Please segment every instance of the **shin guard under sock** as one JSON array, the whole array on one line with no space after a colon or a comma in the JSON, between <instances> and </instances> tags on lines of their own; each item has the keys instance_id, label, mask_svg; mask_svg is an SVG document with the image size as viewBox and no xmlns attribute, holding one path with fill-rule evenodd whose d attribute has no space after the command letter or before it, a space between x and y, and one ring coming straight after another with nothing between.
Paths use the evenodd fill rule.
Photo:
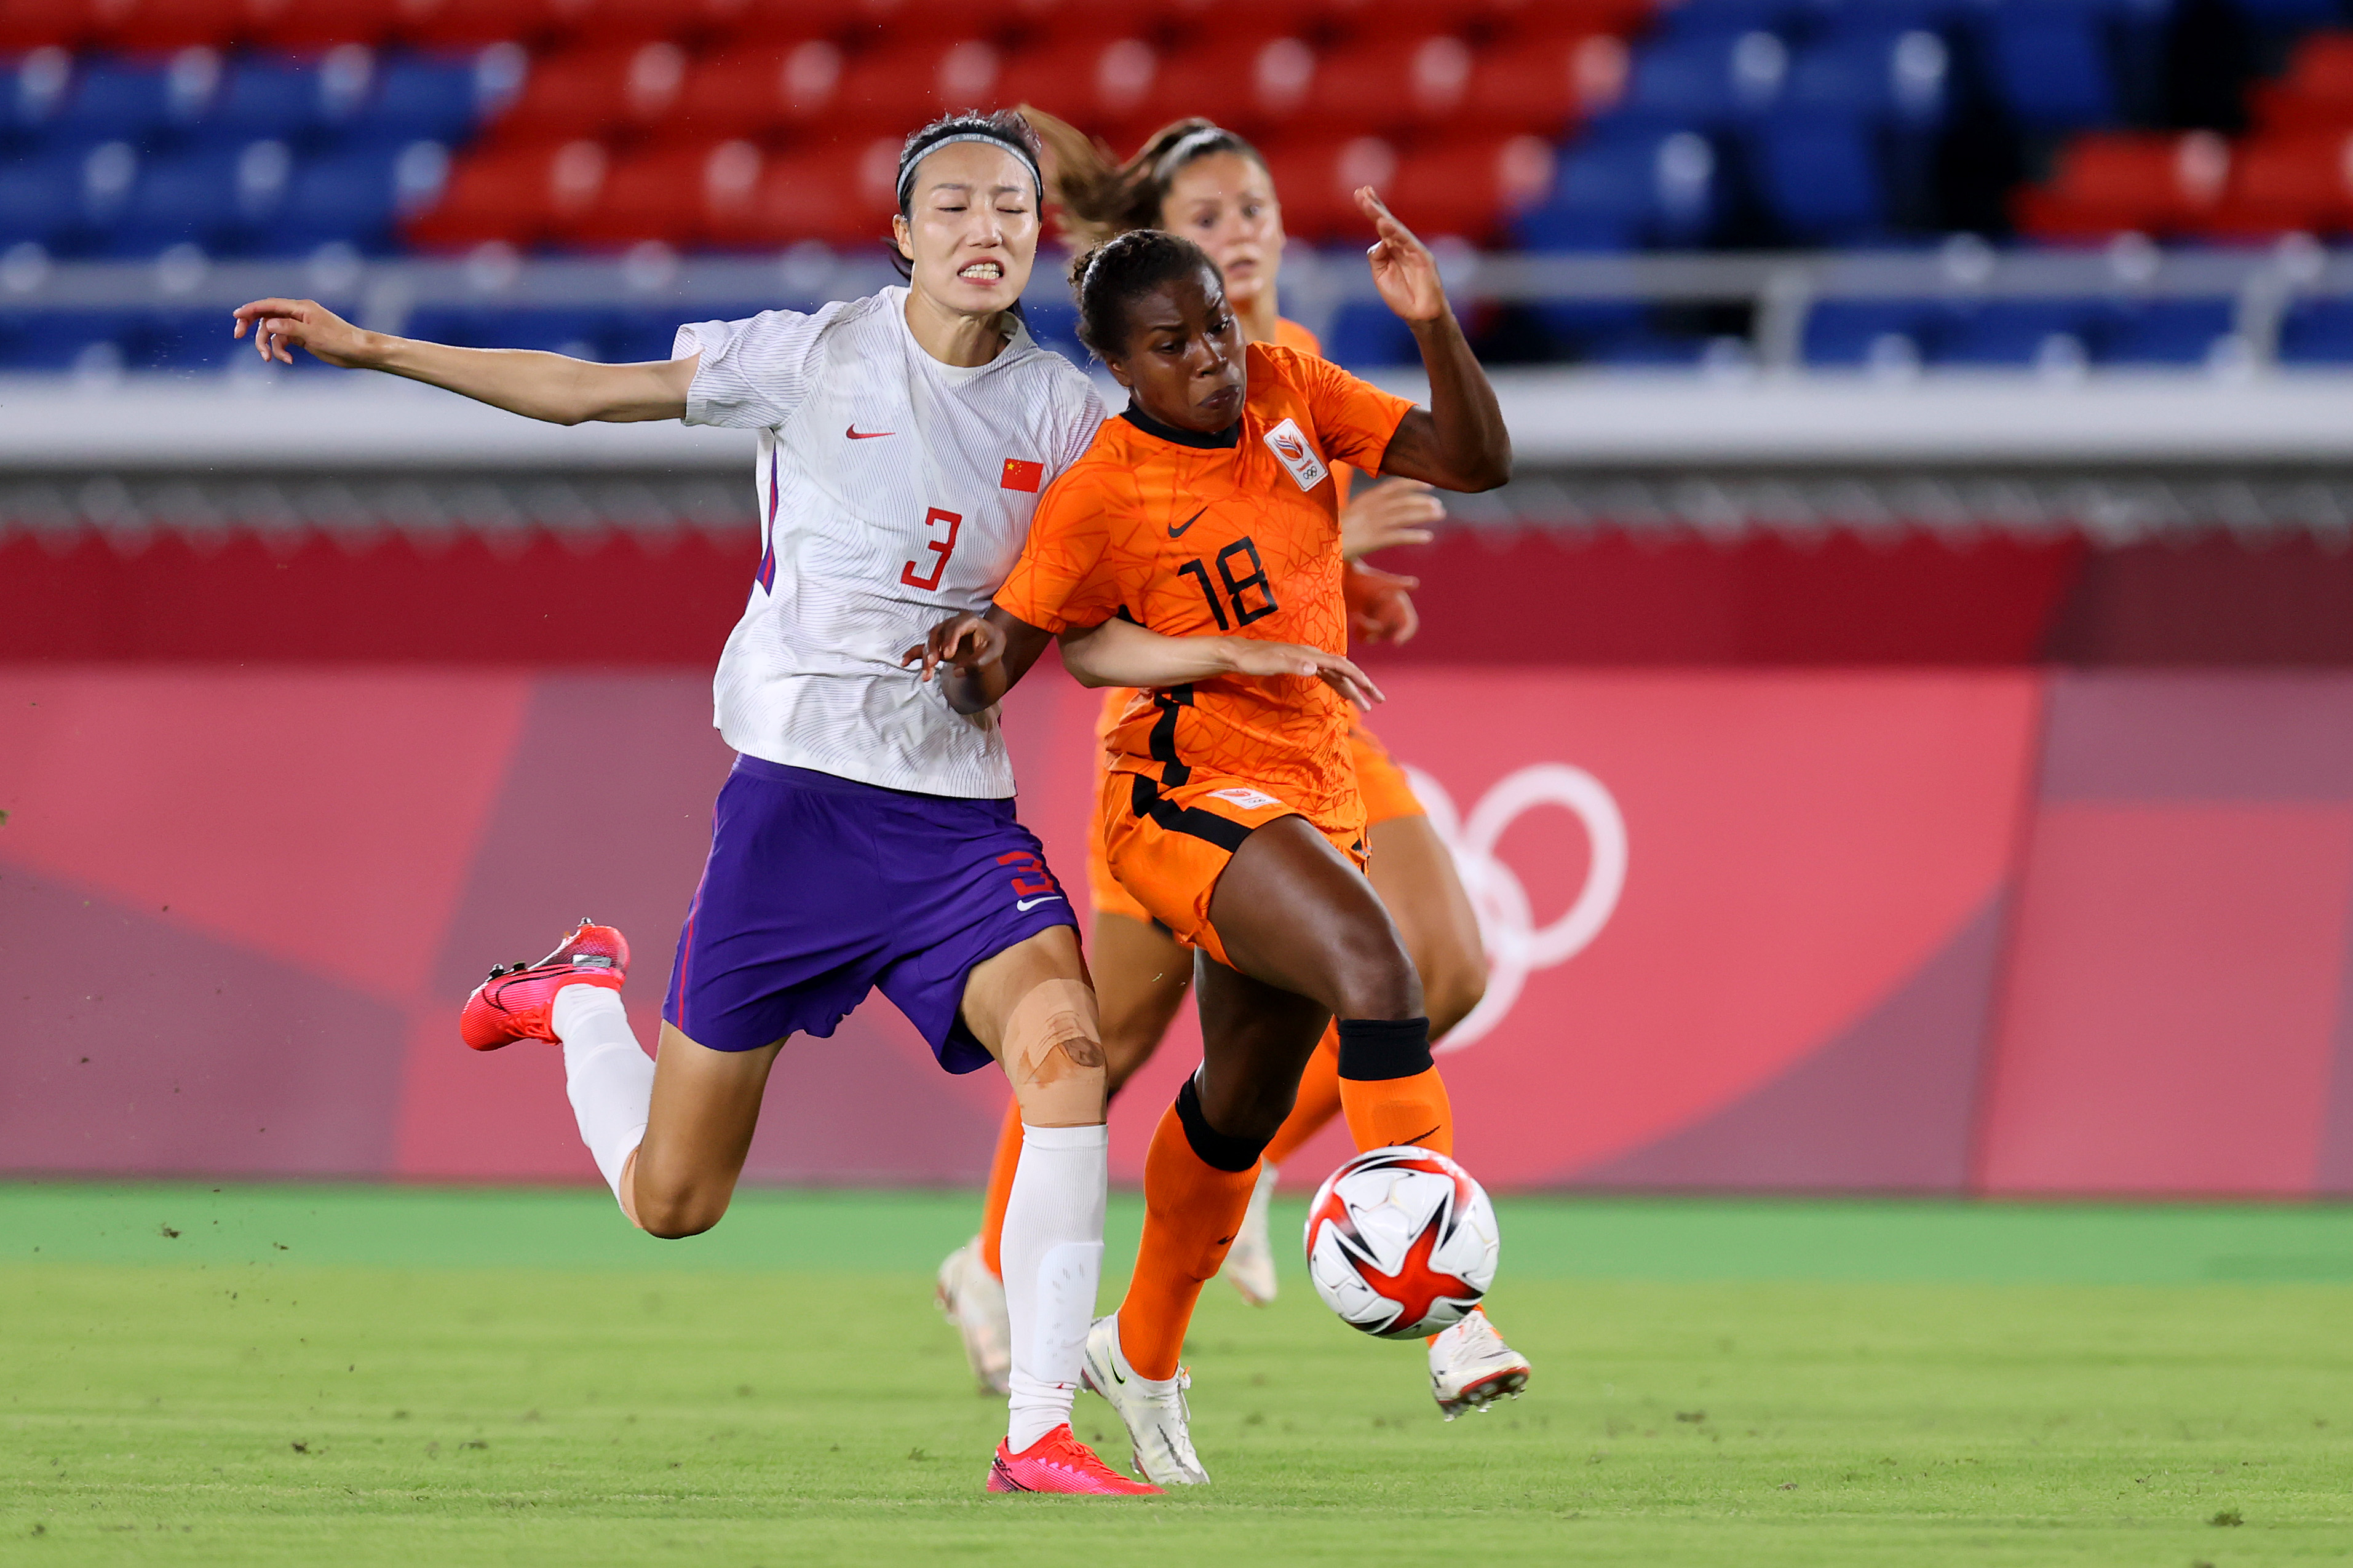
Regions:
<instances>
[{"instance_id":1,"label":"shin guard under sock","mask_svg":"<svg viewBox=\"0 0 2353 1568\"><path fill-rule=\"evenodd\" d=\"M1023 1126L1018 1100L1009 1103L1003 1120L987 1181L981 1227L978 1233L980 1259L990 1273L1001 1280L1005 1278L1001 1257L1005 1218L1024 1143Z\"/></svg>"},{"instance_id":2,"label":"shin guard under sock","mask_svg":"<svg viewBox=\"0 0 2353 1568\"><path fill-rule=\"evenodd\" d=\"M1338 1034L1335 1026L1328 1026L1303 1069L1293 1110L1265 1150L1262 1158L1270 1165L1281 1166L1343 1109L1338 1073Z\"/></svg>"},{"instance_id":3,"label":"shin guard under sock","mask_svg":"<svg viewBox=\"0 0 2353 1568\"><path fill-rule=\"evenodd\" d=\"M1145 1179L1146 1215L1131 1284L1118 1312L1121 1348L1132 1368L1145 1379L1162 1380L1175 1376L1181 1360L1185 1334L1202 1285L1219 1271L1242 1218L1257 1178L1259 1148L1250 1142L1218 1133L1203 1118L1193 1080L1188 1079L1158 1125L1147 1152Z\"/></svg>"},{"instance_id":4,"label":"shin guard under sock","mask_svg":"<svg viewBox=\"0 0 2353 1568\"><path fill-rule=\"evenodd\" d=\"M1352 1137L1359 1150L1413 1144L1449 1155L1452 1150L1451 1106L1442 1079L1432 1063L1426 1018L1405 1020L1342 1019L1337 1026L1340 1043L1338 1067L1340 1098Z\"/></svg>"},{"instance_id":5,"label":"shin guard under sock","mask_svg":"<svg viewBox=\"0 0 2353 1568\"><path fill-rule=\"evenodd\" d=\"M1106 1127L1026 1127L1003 1222L1003 1273L1011 1343L1008 1445L1018 1454L1069 1419L1084 1358L1084 1344L1094 1312L1102 1261L1108 1143Z\"/></svg>"}]
</instances>

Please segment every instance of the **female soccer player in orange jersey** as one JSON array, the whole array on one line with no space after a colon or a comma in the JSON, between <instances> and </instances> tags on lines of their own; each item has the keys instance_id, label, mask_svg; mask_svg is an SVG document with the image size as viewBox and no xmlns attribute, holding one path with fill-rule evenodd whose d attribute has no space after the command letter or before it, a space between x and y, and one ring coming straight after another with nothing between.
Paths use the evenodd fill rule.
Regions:
<instances>
[{"instance_id":1,"label":"female soccer player in orange jersey","mask_svg":"<svg viewBox=\"0 0 2353 1568\"><path fill-rule=\"evenodd\" d=\"M1050 184L1066 236L1089 246L1139 228L1162 228L1195 239L1219 266L1245 339L1321 355L1314 334L1277 312L1277 287L1285 240L1278 196L1268 167L1249 142L1205 119L1182 120L1157 132L1123 165L1066 121L1024 105L1046 148ZM1350 742L1367 813L1371 878L1422 978L1433 1039L1440 1039L1480 1002L1486 963L1470 899L1402 769L1351 710ZM1091 966L1101 1000L1109 1084L1114 1092L1154 1054L1188 993L1193 967L1179 945L1110 874L1099 837L1090 840ZM1383 547L1424 542L1445 509L1426 483L1398 479L1350 494L1348 468L1335 464L1352 630L1367 640L1407 640L1417 625L1405 580L1360 565L1358 557ZM975 1373L990 1388L1001 1380L1009 1348L997 1303L1000 1226L1022 1143L1017 1109L1008 1107L977 1237L943 1263L937 1294L962 1332ZM1303 1074L1294 1109L1265 1152L1259 1184L1222 1271L1250 1300L1272 1300L1277 1281L1267 1221L1278 1168L1341 1110L1336 1034L1329 1031ZM1431 1345L1432 1393L1449 1417L1525 1384L1528 1364L1494 1336L1482 1313ZM1107 691L1102 730L1107 740L1133 692Z\"/></svg>"},{"instance_id":2,"label":"female soccer player in orange jersey","mask_svg":"<svg viewBox=\"0 0 2353 1568\"><path fill-rule=\"evenodd\" d=\"M1198 679L1137 693L1113 733L1099 824L1112 873L1154 920L1194 949L1205 1060L1162 1120L1146 1156L1145 1234L1125 1300L1089 1333L1086 1382L1121 1411L1143 1472L1162 1486L1207 1480L1192 1446L1178 1357L1199 1286L1216 1271L1249 1204L1261 1152L1292 1109L1301 1072L1329 1021L1337 1020L1342 1103L1358 1142L1451 1148L1451 1110L1431 1058L1422 984L1394 923L1365 877L1365 813L1341 696L1321 679L1232 679L1227 646L1280 639L1338 655L1346 637L1335 460L1462 490L1489 489L1509 478L1510 446L1493 392L1448 306L1433 258L1367 187L1356 198L1381 237L1368 255L1381 296L1414 330L1430 381L1430 407L1418 408L1298 350L1246 342L1215 264L1196 244L1159 230L1124 234L1083 257L1074 270L1084 340L1134 398L1041 499L1024 552L986 616L953 616L916 652L944 670L951 706L973 713L995 705L1055 636L1082 636L1114 617L1205 645Z\"/></svg>"}]
</instances>

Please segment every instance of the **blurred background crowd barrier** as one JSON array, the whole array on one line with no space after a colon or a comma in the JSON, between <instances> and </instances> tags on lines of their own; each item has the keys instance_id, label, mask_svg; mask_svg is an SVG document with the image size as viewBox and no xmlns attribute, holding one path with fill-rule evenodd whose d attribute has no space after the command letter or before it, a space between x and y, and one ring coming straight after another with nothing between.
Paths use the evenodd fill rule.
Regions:
<instances>
[{"instance_id":1,"label":"blurred background crowd barrier","mask_svg":"<svg viewBox=\"0 0 2353 1568\"><path fill-rule=\"evenodd\" d=\"M551 1051L463 1052L454 1008L490 963L536 955L581 914L621 922L638 944L634 1016L646 1036L727 757L708 726L708 675L758 552L741 432L539 426L391 379L261 364L227 335L228 308L262 293L310 294L385 331L617 360L666 355L677 323L861 294L892 279L881 252L898 139L942 109L1032 100L1126 149L1170 118L1208 113L1259 140L1285 202L1284 302L1345 364L1412 394L1411 341L1368 293L1348 187L1372 181L1434 245L1514 430L1518 477L1382 563L1420 576L1421 636L1368 655L1394 696L1377 727L1426 780L1490 925L1495 998L1447 1063L1475 1168L1499 1185L2289 1194L2353 1191L2353 12L2335 0L1021 0L986 17L934 0L0 0L0 1168L586 1181ZM963 1182L982 1169L1004 1091L987 1075L948 1080L879 1004L780 1073L752 1169L771 1181ZM1092 700L1041 672L1009 714L1029 816L1067 878L1082 868ZM1187 1024L1115 1111L1124 1174L1196 1048ZM1078 355L1050 251L1024 305L1040 338Z\"/></svg>"}]
</instances>

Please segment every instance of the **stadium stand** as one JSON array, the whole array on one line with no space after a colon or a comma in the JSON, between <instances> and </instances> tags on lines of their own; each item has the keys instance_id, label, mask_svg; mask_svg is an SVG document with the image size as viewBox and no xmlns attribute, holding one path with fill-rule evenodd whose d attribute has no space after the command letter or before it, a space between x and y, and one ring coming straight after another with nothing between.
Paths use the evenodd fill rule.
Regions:
<instances>
[{"instance_id":1,"label":"stadium stand","mask_svg":"<svg viewBox=\"0 0 2353 1568\"><path fill-rule=\"evenodd\" d=\"M1206 112L1259 139L1278 175L1293 238L1316 245L1362 242L1349 189L1377 183L1424 232L1485 247L1574 254L1719 247L1803 250L1916 247L1961 229L2076 247L2129 236L2233 245L2353 231L2353 35L2340 0L1687 0L1658 9L1645 0L1156 0L1132 7L1026 0L989 25L938 0L0 0L0 247L32 270L50 260L466 254L480 247L618 254L650 242L684 253L863 247L880 238L895 139L946 107L1036 100L1123 147L1172 117ZM1808 363L1832 366L2192 364L2231 357L2234 330L2215 300L1815 300L1799 339ZM1702 363L1753 330L1738 313L1579 299L1488 313L1474 326L1501 358L1636 364ZM0 365L114 362L132 368L168 361L145 318L80 321L37 349L23 329L0 337ZM1361 302L1330 321L1334 352L1357 364L1409 361L1411 339ZM2282 355L2328 363L2348 340L2318 300L2280 316ZM601 348L653 341L649 324L557 334ZM2192 47L2221 27L2242 49ZM2279 68L2242 83L2240 58Z\"/></svg>"}]
</instances>

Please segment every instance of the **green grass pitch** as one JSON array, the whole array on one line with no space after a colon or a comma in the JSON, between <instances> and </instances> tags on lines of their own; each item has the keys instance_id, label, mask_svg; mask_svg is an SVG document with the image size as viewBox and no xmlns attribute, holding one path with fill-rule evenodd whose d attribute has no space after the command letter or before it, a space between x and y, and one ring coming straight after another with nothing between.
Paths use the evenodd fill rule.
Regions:
<instances>
[{"instance_id":1,"label":"green grass pitch","mask_svg":"<svg viewBox=\"0 0 2353 1568\"><path fill-rule=\"evenodd\" d=\"M0 1187L0 1563L291 1564L1278 1563L2126 1564L2169 1568L2353 1562L2353 1212L2346 1209L1507 1199L1496 1320L1537 1367L1527 1398L1449 1426L1428 1400L1418 1348L1365 1341L1325 1312L1293 1268L1281 1302L1256 1311L1213 1282L1189 1348L1198 1445L1217 1482L1199 1493L1133 1503L986 1496L978 1489L1002 1411L972 1392L952 1334L931 1310L928 1271L974 1222L968 1195L748 1193L711 1237L663 1244L630 1233L602 1193L29 1184ZM1123 1279L1137 1205L1115 1200L1110 1280ZM1078 1426L1124 1458L1101 1402L1082 1394Z\"/></svg>"}]
</instances>

